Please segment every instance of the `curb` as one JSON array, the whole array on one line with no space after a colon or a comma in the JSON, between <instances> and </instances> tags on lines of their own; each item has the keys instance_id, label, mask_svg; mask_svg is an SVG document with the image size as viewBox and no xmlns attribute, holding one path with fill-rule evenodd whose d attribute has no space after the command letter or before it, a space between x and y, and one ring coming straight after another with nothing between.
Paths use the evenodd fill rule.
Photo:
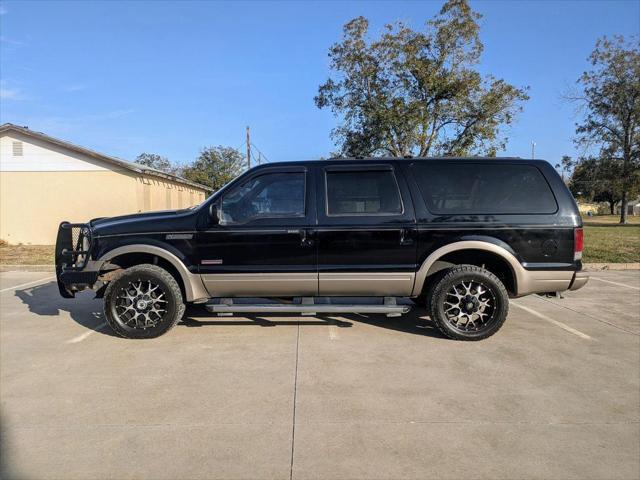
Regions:
<instances>
[{"instance_id":1,"label":"curb","mask_svg":"<svg viewBox=\"0 0 640 480\"><path fill-rule=\"evenodd\" d=\"M595 271L618 270L640 270L640 263L583 263L583 271Z\"/></svg>"}]
</instances>

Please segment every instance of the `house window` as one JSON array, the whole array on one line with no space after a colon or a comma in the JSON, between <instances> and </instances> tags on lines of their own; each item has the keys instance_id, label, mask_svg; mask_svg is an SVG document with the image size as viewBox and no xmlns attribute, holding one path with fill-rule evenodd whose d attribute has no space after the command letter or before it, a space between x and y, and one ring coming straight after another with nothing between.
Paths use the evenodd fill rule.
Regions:
<instances>
[{"instance_id":1,"label":"house window","mask_svg":"<svg viewBox=\"0 0 640 480\"><path fill-rule=\"evenodd\" d=\"M23 143L20 141L13 141L12 146L12 152L14 157L22 157L23 155Z\"/></svg>"}]
</instances>

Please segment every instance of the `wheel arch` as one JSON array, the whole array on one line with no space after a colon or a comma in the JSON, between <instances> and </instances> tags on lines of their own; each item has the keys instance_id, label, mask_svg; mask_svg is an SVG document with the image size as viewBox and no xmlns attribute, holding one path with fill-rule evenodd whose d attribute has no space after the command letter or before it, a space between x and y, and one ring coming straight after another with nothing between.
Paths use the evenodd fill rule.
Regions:
<instances>
[{"instance_id":1,"label":"wheel arch","mask_svg":"<svg viewBox=\"0 0 640 480\"><path fill-rule=\"evenodd\" d=\"M416 274L412 296L416 296L422 293L428 277L439 271L453 264L468 263L477 264L490 263L492 267L487 269L496 275L496 269L506 281L502 280L510 294L517 296L519 288L525 283L526 272L509 247L482 239L469 239L455 242L442 246L431 253L422 263ZM466 256L471 256L478 261L472 261L462 260Z\"/></svg>"},{"instance_id":2,"label":"wheel arch","mask_svg":"<svg viewBox=\"0 0 640 480\"><path fill-rule=\"evenodd\" d=\"M178 276L176 279L183 290L185 301L189 302L209 298L201 279L200 275L191 273L181 259L173 253L164 248L152 245L142 244L131 244L114 248L103 254L97 261L103 263L117 261L117 259L138 254L145 256L150 255L160 258L174 269L172 273L177 272Z\"/></svg>"}]
</instances>

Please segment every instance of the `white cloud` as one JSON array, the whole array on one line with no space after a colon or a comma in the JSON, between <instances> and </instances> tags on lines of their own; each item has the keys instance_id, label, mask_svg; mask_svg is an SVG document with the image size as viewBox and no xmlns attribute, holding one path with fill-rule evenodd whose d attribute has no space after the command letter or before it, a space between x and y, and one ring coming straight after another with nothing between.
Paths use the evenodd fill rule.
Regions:
<instances>
[{"instance_id":1,"label":"white cloud","mask_svg":"<svg viewBox=\"0 0 640 480\"><path fill-rule=\"evenodd\" d=\"M54 136L59 135L66 135L89 128L90 125L102 125L127 116L135 112L133 109L122 109L104 112L64 116L50 116L42 117L38 116L25 119L26 123L35 129Z\"/></svg>"},{"instance_id":2,"label":"white cloud","mask_svg":"<svg viewBox=\"0 0 640 480\"><path fill-rule=\"evenodd\" d=\"M24 100L26 97L22 91L18 88L12 88L8 87L4 81L0 85L0 100Z\"/></svg>"},{"instance_id":3,"label":"white cloud","mask_svg":"<svg viewBox=\"0 0 640 480\"><path fill-rule=\"evenodd\" d=\"M62 89L66 92L76 92L81 91L86 89L86 85L82 84L73 84L71 85L66 86Z\"/></svg>"},{"instance_id":4,"label":"white cloud","mask_svg":"<svg viewBox=\"0 0 640 480\"><path fill-rule=\"evenodd\" d=\"M16 46L26 46L27 44L26 42L9 38L7 36L1 35L0 36L0 43L7 45Z\"/></svg>"}]
</instances>

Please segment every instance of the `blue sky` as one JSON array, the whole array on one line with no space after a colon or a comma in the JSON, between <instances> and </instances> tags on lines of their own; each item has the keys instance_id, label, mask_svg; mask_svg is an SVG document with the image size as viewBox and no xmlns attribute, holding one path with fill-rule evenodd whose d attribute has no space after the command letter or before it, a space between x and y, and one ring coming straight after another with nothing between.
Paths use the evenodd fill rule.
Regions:
<instances>
[{"instance_id":1,"label":"blue sky","mask_svg":"<svg viewBox=\"0 0 640 480\"><path fill-rule=\"evenodd\" d=\"M2 1L0 5L0 56L1 100L0 121L18 124L129 160L144 151L162 154L179 163L193 160L201 147L220 144L241 147L247 125L251 125L253 141L271 161L317 158L336 150L329 135L336 121L328 111L317 109L312 101L318 86L329 76L327 49L340 38L343 24L360 14L370 19L372 33L380 32L384 24L400 19L417 29L438 11L442 2L292 2L128 1L110 2ZM530 156L532 139L537 142L536 156L555 163L564 154L576 155L571 139L576 119L575 109L560 98L588 65L586 59L600 35L640 34L640 1L471 1L473 8L483 14L480 36L486 48L479 68L518 86L529 86L531 98L509 133L510 141L504 155Z\"/></svg>"}]
</instances>

